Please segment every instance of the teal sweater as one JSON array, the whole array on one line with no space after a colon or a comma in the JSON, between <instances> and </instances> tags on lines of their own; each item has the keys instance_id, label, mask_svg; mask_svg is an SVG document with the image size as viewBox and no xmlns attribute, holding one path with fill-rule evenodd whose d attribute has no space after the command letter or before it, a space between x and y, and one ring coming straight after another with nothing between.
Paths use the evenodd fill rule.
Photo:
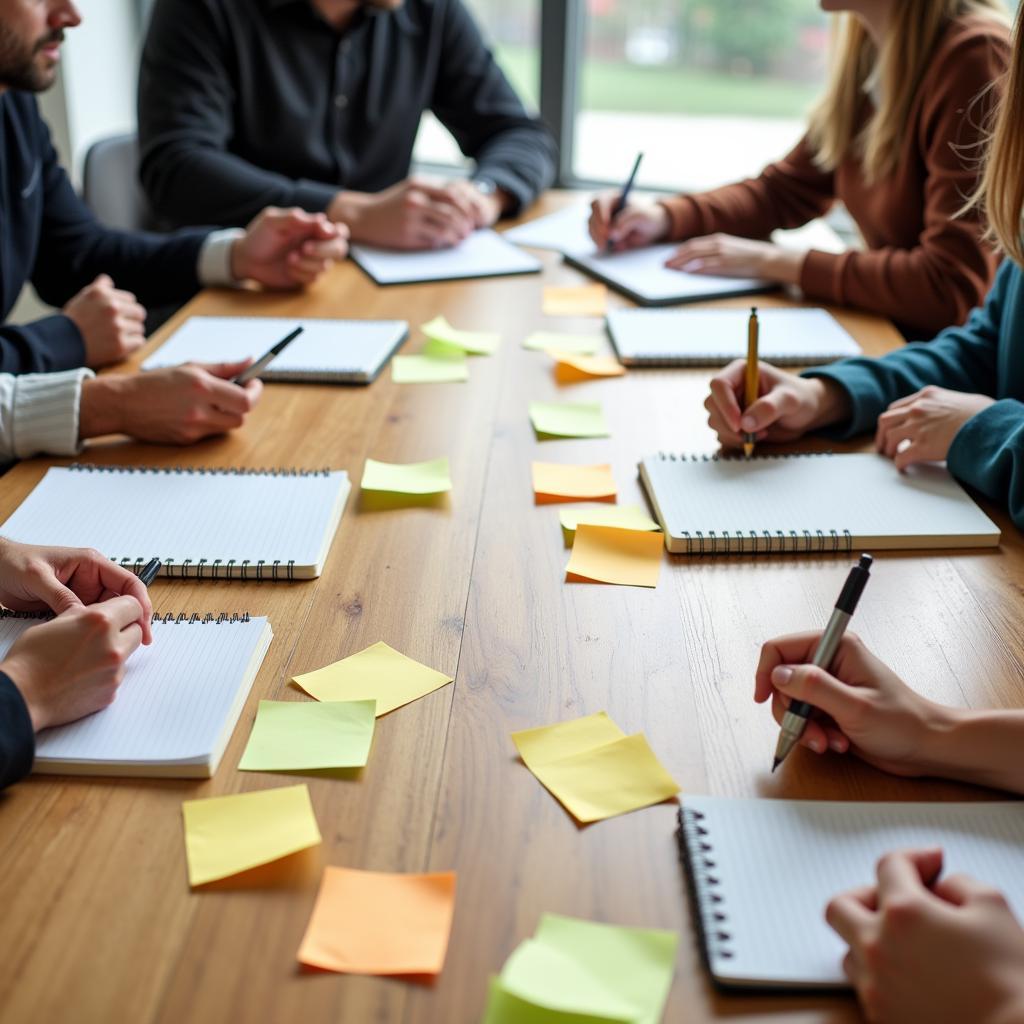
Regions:
<instances>
[{"instance_id":1,"label":"teal sweater","mask_svg":"<svg viewBox=\"0 0 1024 1024\"><path fill-rule=\"evenodd\" d=\"M930 342L910 344L879 359L855 358L807 371L806 375L833 380L846 390L852 402L852 417L832 434L840 439L874 429L878 418L891 402L931 384L964 393L985 394L997 401L967 421L956 434L947 457L948 468L955 477L990 498L1007 506L1017 527L1024 530L1024 274L1014 262L1005 259L984 305L973 310L964 326L946 329Z\"/></svg>"}]
</instances>

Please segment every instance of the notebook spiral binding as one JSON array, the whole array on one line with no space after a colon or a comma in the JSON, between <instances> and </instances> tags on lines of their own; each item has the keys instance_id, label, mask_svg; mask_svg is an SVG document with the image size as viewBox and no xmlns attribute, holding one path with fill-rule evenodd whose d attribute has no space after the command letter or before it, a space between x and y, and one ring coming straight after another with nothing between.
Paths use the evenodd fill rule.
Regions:
<instances>
[{"instance_id":1,"label":"notebook spiral binding","mask_svg":"<svg viewBox=\"0 0 1024 1024\"><path fill-rule=\"evenodd\" d=\"M246 476L301 477L329 476L331 471L327 468L321 469L300 469L295 467L281 468L254 468L236 467L216 468L181 466L167 467L143 466L106 465L86 463L74 463L67 467L69 470L94 473L187 475L210 476L228 475Z\"/></svg>"},{"instance_id":2,"label":"notebook spiral binding","mask_svg":"<svg viewBox=\"0 0 1024 1024\"><path fill-rule=\"evenodd\" d=\"M262 581L294 580L295 560L275 560L268 565L267 560L256 560L255 564L250 560L199 559L196 563L191 559L184 560L180 565L176 565L173 559L163 559L160 575L170 578L215 579L236 579ZM138 576L149 560L144 558L129 558L113 556L109 559Z\"/></svg>"},{"instance_id":3,"label":"notebook spiral binding","mask_svg":"<svg viewBox=\"0 0 1024 1024\"><path fill-rule=\"evenodd\" d=\"M247 623L251 621L250 612L221 612L215 615L211 613L180 613L168 612L163 614L153 613L151 617L151 623L175 624L186 623L212 624L233 623ZM7 619L46 621L52 620L55 616L51 611L15 611L4 608L0 610L0 620Z\"/></svg>"},{"instance_id":4,"label":"notebook spiral binding","mask_svg":"<svg viewBox=\"0 0 1024 1024\"><path fill-rule=\"evenodd\" d=\"M720 880L715 873L716 863L713 858L713 848L702 812L691 810L683 806L679 811L680 850L698 913L698 919L704 953L708 961L733 958L734 954L730 946L732 939L731 933L727 931L728 919L723 897L718 890Z\"/></svg>"}]
</instances>

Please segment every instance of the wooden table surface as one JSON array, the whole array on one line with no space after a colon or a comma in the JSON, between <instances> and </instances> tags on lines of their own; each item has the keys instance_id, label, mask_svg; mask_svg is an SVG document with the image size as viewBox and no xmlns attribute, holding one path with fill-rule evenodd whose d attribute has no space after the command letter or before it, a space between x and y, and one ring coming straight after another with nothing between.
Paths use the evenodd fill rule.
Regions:
<instances>
[{"instance_id":1,"label":"wooden table surface","mask_svg":"<svg viewBox=\"0 0 1024 1024\"><path fill-rule=\"evenodd\" d=\"M848 557L666 558L657 590L567 583L558 508L532 504L530 461L612 462L622 503L644 501L635 470L640 457L660 450L706 452L716 447L701 408L711 370L637 370L621 378L558 387L547 356L519 346L532 329L596 330L595 319L547 318L541 312L542 284L585 281L552 254L543 254L543 275L377 289L353 264L341 265L304 295L209 291L196 298L158 335L155 345L189 313L400 317L413 325L405 352L423 342L417 326L440 312L458 327L500 330L505 342L493 358L472 358L469 383L395 386L387 369L370 388L271 384L244 430L183 450L107 440L88 447L85 461L138 465L344 468L353 477L353 494L319 581L287 583L158 581L151 590L157 612L243 610L270 617L275 638L220 768L209 782L32 777L0 795L0 1021L14 1022L249 1022L461 1024L480 1020L488 981L547 911L618 924L674 929L682 939L665 1022L857 1020L854 1000L840 996L740 996L716 992L701 964L675 844L673 802L580 829L516 758L509 732L606 710L627 733L642 730L685 794L885 800L971 799L991 794L962 785L893 779L850 759L798 751L775 777L768 772L777 730L767 710L752 703L753 669L764 638L824 624L847 568ZM455 683L380 720L369 765L358 780L307 778L324 844L257 888L192 892L187 885L180 810L181 800L282 786L295 778L235 770L260 698L301 699L287 683L292 676L354 653L379 639L455 677ZM1024 704L1018 606L1024 577L1021 539L1002 511L985 506L1005 532L1000 549L930 555L881 553L855 627L873 649L927 696L956 705L1009 707ZM301 971L295 957L325 864L386 871L457 870L456 918L445 968L435 984ZM450 456L454 490L441 506L379 510L363 506L357 489L365 457L406 463ZM601 400L611 427L610 439L537 442L526 413L533 399ZM0 522L10 514L55 460L35 459L18 465L0 482ZM893 327L868 315L832 310L870 354L901 344Z\"/></svg>"}]
</instances>

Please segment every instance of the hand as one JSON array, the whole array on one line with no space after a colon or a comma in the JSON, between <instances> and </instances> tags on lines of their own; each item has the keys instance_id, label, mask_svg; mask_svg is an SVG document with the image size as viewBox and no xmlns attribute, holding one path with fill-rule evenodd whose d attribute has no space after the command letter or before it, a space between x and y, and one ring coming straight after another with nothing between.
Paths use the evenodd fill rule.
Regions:
<instances>
[{"instance_id":1,"label":"hand","mask_svg":"<svg viewBox=\"0 0 1024 1024\"><path fill-rule=\"evenodd\" d=\"M115 288L109 275L101 274L89 285L76 294L63 308L63 312L77 327L82 336L86 354L85 365L95 369L123 360L142 345L145 340L144 326L146 311L137 301L132 293Z\"/></svg>"},{"instance_id":2,"label":"hand","mask_svg":"<svg viewBox=\"0 0 1024 1024\"><path fill-rule=\"evenodd\" d=\"M113 700L124 673L124 662L143 640L139 621L143 608L133 596L119 596L92 605L71 607L52 621L32 626L14 643L0 667L19 689L26 703L35 731L75 720L108 706Z\"/></svg>"},{"instance_id":3,"label":"hand","mask_svg":"<svg viewBox=\"0 0 1024 1024\"><path fill-rule=\"evenodd\" d=\"M241 427L262 393L262 382L257 379L240 386L229 382L251 364L251 360L225 364L191 364L129 376L105 376L83 382L80 407L80 435L83 439L113 433L123 433L144 441L163 444L190 444L212 434L219 434Z\"/></svg>"},{"instance_id":4,"label":"hand","mask_svg":"<svg viewBox=\"0 0 1024 1024\"><path fill-rule=\"evenodd\" d=\"M332 223L323 213L309 213L298 208L282 209L267 207L247 226L245 236L237 240L232 247L231 264L232 273L236 280L253 280L269 288L282 289L296 289L309 285L336 261L344 259L348 251L348 228L343 224Z\"/></svg>"},{"instance_id":5,"label":"hand","mask_svg":"<svg viewBox=\"0 0 1024 1024\"><path fill-rule=\"evenodd\" d=\"M798 284L806 253L781 247L770 243L717 233L684 242L666 262L667 267L689 273L742 278L759 278L784 284Z\"/></svg>"},{"instance_id":6,"label":"hand","mask_svg":"<svg viewBox=\"0 0 1024 1024\"><path fill-rule=\"evenodd\" d=\"M742 447L745 433L753 433L756 440L780 443L791 441L808 432L850 417L850 403L848 395L841 386L825 378L803 378L781 370L767 363L759 363L759 398L745 410L741 410L740 402L745 392L746 360L739 359L734 361L712 379L709 394L704 403L710 427L715 431L722 446L728 448Z\"/></svg>"},{"instance_id":7,"label":"hand","mask_svg":"<svg viewBox=\"0 0 1024 1024\"><path fill-rule=\"evenodd\" d=\"M591 205L591 214L588 226L592 239L602 251L610 245L613 251L622 251L650 245L667 237L672 223L667 210L662 204L629 204L612 220L611 213L621 194L617 192L595 198Z\"/></svg>"},{"instance_id":8,"label":"hand","mask_svg":"<svg viewBox=\"0 0 1024 1024\"><path fill-rule=\"evenodd\" d=\"M963 393L929 385L916 393L893 402L879 418L875 441L877 450L894 460L897 469L902 470L915 463L926 461L945 461L956 434L968 420L994 403L994 399L984 395Z\"/></svg>"},{"instance_id":9,"label":"hand","mask_svg":"<svg viewBox=\"0 0 1024 1024\"><path fill-rule=\"evenodd\" d=\"M506 194L500 191L493 194L483 194L472 181L460 178L451 180L445 185L444 189L452 203L460 209L465 216L469 218L475 229L490 227L499 219L505 207L507 200Z\"/></svg>"},{"instance_id":10,"label":"hand","mask_svg":"<svg viewBox=\"0 0 1024 1024\"><path fill-rule=\"evenodd\" d=\"M926 1021L930 1024L1010 1024L1024 1020L1024 933L1001 893L962 874L937 880L943 863L941 849L890 853L882 857L877 868L877 885L842 894L830 902L825 913L829 924L851 948L843 961L844 971L856 990L868 1020L880 1024L888 1022Z\"/></svg>"},{"instance_id":11,"label":"hand","mask_svg":"<svg viewBox=\"0 0 1024 1024\"><path fill-rule=\"evenodd\" d=\"M138 622L144 644L150 644L152 608L147 589L135 575L92 549L27 545L0 538L0 601L5 607L20 611L50 610L59 615L68 609L105 601L117 596L128 595L134 598L142 609Z\"/></svg>"},{"instance_id":12,"label":"hand","mask_svg":"<svg viewBox=\"0 0 1024 1024\"><path fill-rule=\"evenodd\" d=\"M440 249L457 245L474 230L474 219L463 203L461 207L453 195L443 186L432 184L420 178L410 178L378 193L373 194L349 192L339 193L327 211L331 220L342 220L350 226L353 240L390 248L406 250Z\"/></svg>"}]
</instances>

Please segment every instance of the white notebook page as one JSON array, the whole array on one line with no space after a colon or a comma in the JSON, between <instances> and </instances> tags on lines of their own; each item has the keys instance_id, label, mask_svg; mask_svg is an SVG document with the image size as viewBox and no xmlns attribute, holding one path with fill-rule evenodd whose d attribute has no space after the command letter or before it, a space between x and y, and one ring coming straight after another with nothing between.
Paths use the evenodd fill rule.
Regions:
<instances>
[{"instance_id":1,"label":"white notebook page","mask_svg":"<svg viewBox=\"0 0 1024 1024\"><path fill-rule=\"evenodd\" d=\"M874 883L876 861L888 850L941 846L945 853L944 874L965 872L1005 891L1017 916L1024 920L1024 803L883 804L686 797L683 812L698 811L711 849L706 855L715 866L696 865L697 887L722 896L720 904L701 899L708 930L729 938L712 938L709 953L715 977L740 983L828 985L846 983L840 966L846 947L824 921L824 908L831 897L848 889ZM708 875L718 880L714 886L700 880ZM726 918L717 922L710 916L716 911Z\"/></svg>"}]
</instances>

